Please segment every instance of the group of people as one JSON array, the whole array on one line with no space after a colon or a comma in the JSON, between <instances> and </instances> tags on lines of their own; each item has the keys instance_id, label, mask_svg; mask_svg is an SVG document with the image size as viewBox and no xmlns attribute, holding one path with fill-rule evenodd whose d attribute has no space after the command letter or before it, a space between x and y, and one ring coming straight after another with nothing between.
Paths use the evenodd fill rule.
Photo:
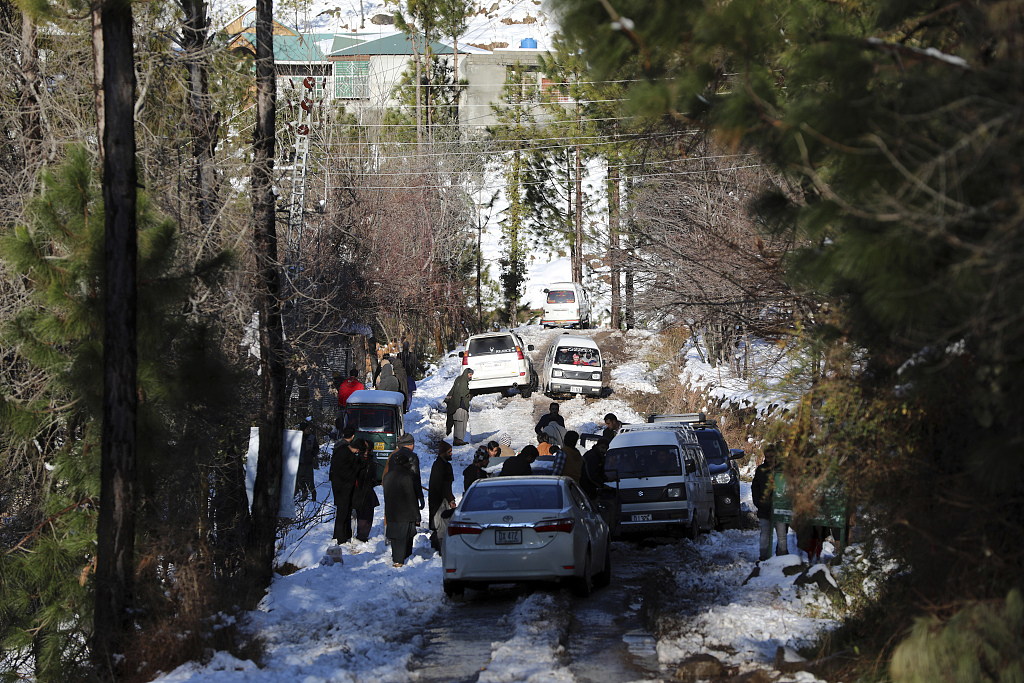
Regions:
<instances>
[{"instance_id":1,"label":"group of people","mask_svg":"<svg viewBox=\"0 0 1024 683\"><path fill-rule=\"evenodd\" d=\"M416 389L416 385L414 377L416 361L415 356L409 349L409 344L406 340L403 344L403 350L393 358L388 354L383 354L374 377L374 389L403 393L404 399L403 407L405 412L409 410L411 398Z\"/></svg>"},{"instance_id":2,"label":"group of people","mask_svg":"<svg viewBox=\"0 0 1024 683\"><path fill-rule=\"evenodd\" d=\"M385 352L372 376L372 382L368 379L368 385L363 383L359 378L359 371L355 366L349 371L349 376L343 379L336 375L335 382L338 393L338 405L340 411L344 409L351 394L356 391L366 389L369 385L378 390L402 393L404 397L403 408L404 412L408 412L411 402L411 398L416 389L415 375L417 362L415 354L411 351L408 341L403 341L403 350L393 357Z\"/></svg>"}]
</instances>

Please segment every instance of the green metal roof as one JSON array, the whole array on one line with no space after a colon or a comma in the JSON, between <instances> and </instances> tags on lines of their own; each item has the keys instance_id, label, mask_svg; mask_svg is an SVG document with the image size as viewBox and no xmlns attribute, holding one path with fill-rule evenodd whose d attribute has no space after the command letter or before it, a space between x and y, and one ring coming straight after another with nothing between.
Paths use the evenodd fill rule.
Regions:
<instances>
[{"instance_id":1,"label":"green metal roof","mask_svg":"<svg viewBox=\"0 0 1024 683\"><path fill-rule=\"evenodd\" d=\"M413 55L411 40L404 34L396 34L391 36L364 42L331 52L329 56L378 55ZM453 49L449 46L434 40L431 45L434 54L453 54Z\"/></svg>"}]
</instances>

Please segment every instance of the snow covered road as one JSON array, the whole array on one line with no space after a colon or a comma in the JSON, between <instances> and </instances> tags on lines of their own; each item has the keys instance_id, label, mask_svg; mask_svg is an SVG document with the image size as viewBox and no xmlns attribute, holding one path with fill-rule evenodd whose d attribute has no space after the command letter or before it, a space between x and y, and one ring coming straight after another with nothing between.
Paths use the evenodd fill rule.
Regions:
<instances>
[{"instance_id":1,"label":"snow covered road","mask_svg":"<svg viewBox=\"0 0 1024 683\"><path fill-rule=\"evenodd\" d=\"M613 544L613 585L588 599L576 599L557 589L500 588L482 593L468 591L464 602L451 602L442 591L440 558L431 550L425 530L416 537L413 555L403 568L393 568L381 531L383 507L378 508L370 541L345 544L343 564L321 564L334 528L326 466L316 471L319 504L306 503L306 524L290 526L280 544L277 562L298 568L287 576L277 575L259 609L246 615L248 629L267 644L261 667L220 652L205 664L188 664L155 679L163 682L280 681L288 683L426 681L537 681L570 682L672 679L677 663L695 653L712 653L735 673L772 666L778 646L794 648L813 642L822 630L834 627L830 601L813 586L796 586L797 575L783 570L800 561L795 554L761 563L758 576L748 581L757 561L757 531L741 529L706 534L695 543L680 539L655 539L645 542L621 541ZM644 420L616 392L657 391L646 362L657 339L645 331L631 331L618 341L626 356L611 369L611 397L560 401L567 428L596 433L606 412L615 412L624 423ZM533 425L550 400L538 393L530 399L486 395L473 398L468 431L474 445L509 433L515 451L534 441ZM461 368L454 353L419 383L405 429L414 435L425 483L445 429L440 403ZM549 342L558 332L531 326L519 329L525 341L537 346L533 354L537 367ZM463 494L461 471L470 463L475 445L454 448L455 494ZM815 677L804 672L773 677L783 681L813 681ZM743 484L743 499L750 506L749 484Z\"/></svg>"}]
</instances>

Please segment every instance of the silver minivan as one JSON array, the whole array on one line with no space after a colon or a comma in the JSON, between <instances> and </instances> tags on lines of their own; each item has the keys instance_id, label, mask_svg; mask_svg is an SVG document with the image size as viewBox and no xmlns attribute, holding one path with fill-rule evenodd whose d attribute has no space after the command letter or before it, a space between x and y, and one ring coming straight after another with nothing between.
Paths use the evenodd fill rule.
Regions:
<instances>
[{"instance_id":1,"label":"silver minivan","mask_svg":"<svg viewBox=\"0 0 1024 683\"><path fill-rule=\"evenodd\" d=\"M685 531L688 537L695 540L701 531L709 531L716 526L715 500L712 480L702 451L694 431L685 425L661 424L624 425L610 443L605 462L605 473L617 488L618 528L620 532L640 532L664 529L677 529Z\"/></svg>"}]
</instances>

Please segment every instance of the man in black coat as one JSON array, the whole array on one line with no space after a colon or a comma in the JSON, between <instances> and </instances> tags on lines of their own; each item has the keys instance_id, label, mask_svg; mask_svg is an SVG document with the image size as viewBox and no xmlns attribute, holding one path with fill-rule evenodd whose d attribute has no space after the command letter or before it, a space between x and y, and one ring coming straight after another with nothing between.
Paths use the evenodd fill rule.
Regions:
<instances>
[{"instance_id":1,"label":"man in black coat","mask_svg":"<svg viewBox=\"0 0 1024 683\"><path fill-rule=\"evenodd\" d=\"M539 455L536 447L532 445L527 445L521 450L519 454L508 459L502 467L501 476L533 475L531 464L536 460Z\"/></svg>"},{"instance_id":2,"label":"man in black coat","mask_svg":"<svg viewBox=\"0 0 1024 683\"><path fill-rule=\"evenodd\" d=\"M452 508L456 502L451 488L455 479L450 461L452 456L452 446L446 442L440 441L438 448L438 455L433 463L428 483L428 506L430 537L432 547L436 550L440 551L440 541L437 534L437 527L435 523L435 516L445 500Z\"/></svg>"},{"instance_id":3,"label":"man in black coat","mask_svg":"<svg viewBox=\"0 0 1024 683\"><path fill-rule=\"evenodd\" d=\"M412 552L412 546L417 526L420 521L420 507L417 500L417 479L411 469L411 461L408 449L400 449L390 458L389 469L383 480L383 490L385 502L386 536L391 540L393 567L401 567Z\"/></svg>"},{"instance_id":4,"label":"man in black coat","mask_svg":"<svg viewBox=\"0 0 1024 683\"><path fill-rule=\"evenodd\" d=\"M357 447L345 440L340 440L334 445L329 472L336 510L334 537L339 544L345 543L351 540L352 534L351 514L353 509L353 494L360 467L360 461Z\"/></svg>"},{"instance_id":5,"label":"man in black coat","mask_svg":"<svg viewBox=\"0 0 1024 683\"><path fill-rule=\"evenodd\" d=\"M760 530L759 551L759 557L761 561L769 559L772 555L772 539L773 525L771 520L774 479L774 475L777 470L776 465L776 456L777 448L775 444L768 444L763 448L764 460L756 469L751 486L752 499L756 507ZM779 523L773 526L777 534L777 555L788 555L787 540L788 529L786 523Z\"/></svg>"},{"instance_id":6,"label":"man in black coat","mask_svg":"<svg viewBox=\"0 0 1024 683\"><path fill-rule=\"evenodd\" d=\"M549 413L542 416L535 427L535 431L538 435L552 422L556 423L564 429L565 427L564 418L559 415L559 403L551 403L549 407Z\"/></svg>"}]
</instances>

